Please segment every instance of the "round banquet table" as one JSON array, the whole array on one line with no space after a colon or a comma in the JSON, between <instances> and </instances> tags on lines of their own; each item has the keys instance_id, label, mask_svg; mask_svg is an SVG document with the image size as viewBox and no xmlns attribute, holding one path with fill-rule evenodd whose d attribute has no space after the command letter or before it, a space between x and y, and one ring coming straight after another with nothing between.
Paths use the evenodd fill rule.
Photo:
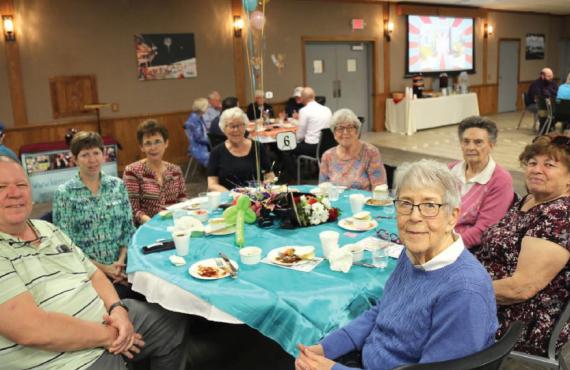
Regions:
<instances>
[{"instance_id":1,"label":"round banquet table","mask_svg":"<svg viewBox=\"0 0 570 370\"><path fill-rule=\"evenodd\" d=\"M169 310L202 316L208 320L230 323L244 323L279 343L285 351L296 357L296 343L314 343L330 332L344 325L372 306L382 295L384 286L397 261L390 258L388 268L382 269L353 266L348 273L332 271L328 261L324 260L310 272L297 271L269 264L245 265L239 262L239 250L234 243L235 235L194 237L190 241L190 251L185 266L176 267L169 260L173 250L143 255L141 248L162 239L172 239L167 227L173 225L173 219L162 219L156 216L137 230L129 246L127 272L135 290L145 295L148 301L158 303ZM375 235L375 229L365 232L355 232L344 230L335 222L295 229L280 229L277 221L273 227L261 228L254 224L245 226L245 245L261 247L263 257L274 248L288 246L310 245L315 247L317 257L323 256L318 234L326 229L340 232L339 246L343 246ZM220 250L239 264L238 279L228 277L216 280L202 280L193 278L188 272L189 267L194 263L203 259L218 257ZM397 233L394 206L380 207L364 206L365 210L370 211L373 217L384 216L376 219L379 228ZM370 192L348 190L341 193L338 201L333 201L332 205L342 210L339 219L350 217L349 194L360 193L370 196ZM300 191L308 191L311 186L300 186ZM370 252L365 252L365 258L370 262ZM217 210L212 216L221 216L221 210ZM228 200L229 194L223 194L223 200Z\"/></svg>"}]
</instances>

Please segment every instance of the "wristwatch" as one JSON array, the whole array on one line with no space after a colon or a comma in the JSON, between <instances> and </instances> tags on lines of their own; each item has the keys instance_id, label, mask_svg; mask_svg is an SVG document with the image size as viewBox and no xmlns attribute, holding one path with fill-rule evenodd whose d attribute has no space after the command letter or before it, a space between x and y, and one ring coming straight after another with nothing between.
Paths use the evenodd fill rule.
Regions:
<instances>
[{"instance_id":1,"label":"wristwatch","mask_svg":"<svg viewBox=\"0 0 570 370\"><path fill-rule=\"evenodd\" d=\"M110 315L113 310L117 307L121 307L125 309L128 313L129 309L128 308L122 300L118 300L120 301L117 301L110 306L108 310L108 314Z\"/></svg>"}]
</instances>

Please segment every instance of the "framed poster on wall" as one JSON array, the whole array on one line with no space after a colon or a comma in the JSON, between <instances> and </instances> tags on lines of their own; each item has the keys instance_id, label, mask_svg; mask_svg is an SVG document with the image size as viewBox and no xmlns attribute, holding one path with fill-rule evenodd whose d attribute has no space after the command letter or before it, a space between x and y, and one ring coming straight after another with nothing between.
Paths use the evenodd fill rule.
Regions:
<instances>
[{"instance_id":1,"label":"framed poster on wall","mask_svg":"<svg viewBox=\"0 0 570 370\"><path fill-rule=\"evenodd\" d=\"M175 34L139 34L135 35L135 47L137 60L138 80L181 79L197 77L196 57L194 35L193 33L179 33Z\"/></svg>"},{"instance_id":2,"label":"framed poster on wall","mask_svg":"<svg viewBox=\"0 0 570 370\"><path fill-rule=\"evenodd\" d=\"M525 60L537 60L544 59L545 41L545 34L539 34L527 33L526 38L526 55Z\"/></svg>"}]
</instances>

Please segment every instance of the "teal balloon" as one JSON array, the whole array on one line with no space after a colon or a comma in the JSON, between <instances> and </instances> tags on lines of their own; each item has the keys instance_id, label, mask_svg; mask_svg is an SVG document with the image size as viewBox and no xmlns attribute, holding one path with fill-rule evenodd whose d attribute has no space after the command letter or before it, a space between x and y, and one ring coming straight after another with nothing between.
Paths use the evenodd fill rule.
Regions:
<instances>
[{"instance_id":1,"label":"teal balloon","mask_svg":"<svg viewBox=\"0 0 570 370\"><path fill-rule=\"evenodd\" d=\"M257 0L243 0L243 4L244 8L247 12L251 12L255 10L257 7Z\"/></svg>"}]
</instances>

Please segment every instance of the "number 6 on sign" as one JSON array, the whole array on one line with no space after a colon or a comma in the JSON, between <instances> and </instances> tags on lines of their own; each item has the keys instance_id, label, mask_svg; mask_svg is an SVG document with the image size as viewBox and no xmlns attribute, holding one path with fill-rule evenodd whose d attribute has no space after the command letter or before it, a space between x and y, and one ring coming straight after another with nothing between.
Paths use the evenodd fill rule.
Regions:
<instances>
[{"instance_id":1,"label":"number 6 on sign","mask_svg":"<svg viewBox=\"0 0 570 370\"><path fill-rule=\"evenodd\" d=\"M282 151L290 151L295 149L297 143L295 134L292 132L281 132L276 135L276 140L278 149Z\"/></svg>"}]
</instances>

